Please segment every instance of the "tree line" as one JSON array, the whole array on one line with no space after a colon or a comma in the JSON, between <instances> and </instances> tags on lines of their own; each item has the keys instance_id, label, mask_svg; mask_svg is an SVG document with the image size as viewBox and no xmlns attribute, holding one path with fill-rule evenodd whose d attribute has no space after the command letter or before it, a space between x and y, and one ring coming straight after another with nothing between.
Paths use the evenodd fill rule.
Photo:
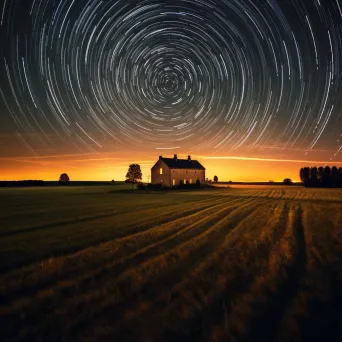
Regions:
<instances>
[{"instance_id":1,"label":"tree line","mask_svg":"<svg viewBox=\"0 0 342 342\"><path fill-rule=\"evenodd\" d=\"M0 181L0 187L14 187L19 186L17 187L30 186L42 186L44 185L44 181L42 180L22 180L20 181Z\"/></svg>"},{"instance_id":2,"label":"tree line","mask_svg":"<svg viewBox=\"0 0 342 342\"><path fill-rule=\"evenodd\" d=\"M307 167L301 168L299 173L301 181L303 182L304 186L309 187L323 187L342 188L342 167L338 168L335 166L331 167L327 166L323 167Z\"/></svg>"}]
</instances>

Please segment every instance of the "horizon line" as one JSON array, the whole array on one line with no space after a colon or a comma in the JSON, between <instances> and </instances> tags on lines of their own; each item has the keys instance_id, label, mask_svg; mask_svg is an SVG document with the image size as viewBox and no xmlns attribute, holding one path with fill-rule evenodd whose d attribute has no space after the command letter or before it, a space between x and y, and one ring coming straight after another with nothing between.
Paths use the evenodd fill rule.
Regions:
<instances>
[{"instance_id":1,"label":"horizon line","mask_svg":"<svg viewBox=\"0 0 342 342\"><path fill-rule=\"evenodd\" d=\"M318 161L291 159L284 159L268 158L250 157L230 156L198 156L198 158L214 160L236 160L255 161L276 162L290 162L295 163L324 164L333 164L333 163L342 165L342 161Z\"/></svg>"}]
</instances>

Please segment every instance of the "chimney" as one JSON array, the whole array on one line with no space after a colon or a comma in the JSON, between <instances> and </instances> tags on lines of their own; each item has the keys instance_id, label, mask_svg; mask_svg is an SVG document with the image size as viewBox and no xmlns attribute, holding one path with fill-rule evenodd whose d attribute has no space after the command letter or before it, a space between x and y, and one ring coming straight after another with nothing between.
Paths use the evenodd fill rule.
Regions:
<instances>
[{"instance_id":1,"label":"chimney","mask_svg":"<svg viewBox=\"0 0 342 342\"><path fill-rule=\"evenodd\" d=\"M187 160L190 161L191 161L191 156L189 154Z\"/></svg>"},{"instance_id":2,"label":"chimney","mask_svg":"<svg viewBox=\"0 0 342 342\"><path fill-rule=\"evenodd\" d=\"M159 159L162 159L162 156L159 156Z\"/></svg>"},{"instance_id":3,"label":"chimney","mask_svg":"<svg viewBox=\"0 0 342 342\"><path fill-rule=\"evenodd\" d=\"M177 154L174 154L174 159L177 160L178 158L177 159Z\"/></svg>"}]
</instances>

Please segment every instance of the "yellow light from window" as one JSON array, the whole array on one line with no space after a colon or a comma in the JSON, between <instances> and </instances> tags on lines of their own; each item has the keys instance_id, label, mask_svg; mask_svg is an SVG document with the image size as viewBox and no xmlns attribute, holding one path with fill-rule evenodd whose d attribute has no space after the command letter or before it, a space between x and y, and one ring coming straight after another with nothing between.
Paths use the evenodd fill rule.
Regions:
<instances>
[{"instance_id":1,"label":"yellow light from window","mask_svg":"<svg viewBox=\"0 0 342 342\"><path fill-rule=\"evenodd\" d=\"M160 175L164 174L163 173L163 169L161 167L160 169Z\"/></svg>"}]
</instances>

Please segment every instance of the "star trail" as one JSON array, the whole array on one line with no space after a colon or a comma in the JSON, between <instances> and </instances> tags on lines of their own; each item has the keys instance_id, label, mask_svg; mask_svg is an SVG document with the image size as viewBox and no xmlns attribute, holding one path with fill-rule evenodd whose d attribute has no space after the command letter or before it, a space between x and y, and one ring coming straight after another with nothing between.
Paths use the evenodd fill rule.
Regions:
<instances>
[{"instance_id":1,"label":"star trail","mask_svg":"<svg viewBox=\"0 0 342 342\"><path fill-rule=\"evenodd\" d=\"M161 151L219 157L242 156L248 158L316 160L323 158L325 162L342 162L341 72L342 52L342 1L266 0L219 0L147 1L4 0L0 8L0 110L0 134L19 143L12 155L37 157L59 153L59 146L66 146L71 153L98 154L119 151L131 154L138 150L157 156ZM6 145L2 144L0 156L5 156Z\"/></svg>"}]
</instances>

